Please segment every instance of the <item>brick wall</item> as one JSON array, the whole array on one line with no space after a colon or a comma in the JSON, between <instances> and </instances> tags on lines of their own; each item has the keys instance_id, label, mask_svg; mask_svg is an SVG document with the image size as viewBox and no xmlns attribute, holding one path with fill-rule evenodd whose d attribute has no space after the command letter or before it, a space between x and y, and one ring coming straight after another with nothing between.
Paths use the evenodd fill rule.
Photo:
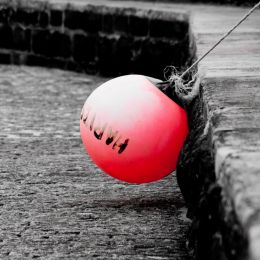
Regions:
<instances>
[{"instance_id":1,"label":"brick wall","mask_svg":"<svg viewBox=\"0 0 260 260\"><path fill-rule=\"evenodd\" d=\"M179 67L185 66L191 56L189 48L189 30L188 15L177 16L172 13L164 13L160 11L140 10L133 8L121 8L93 5L88 4L80 7L69 5L51 5L46 3L14 0L0 4L0 63L24 64L31 65L55 67L69 70L82 71L92 74L98 73L105 76L113 76L130 73L137 73L150 75L156 77L163 77L163 69L170 64Z\"/></svg>"}]
</instances>

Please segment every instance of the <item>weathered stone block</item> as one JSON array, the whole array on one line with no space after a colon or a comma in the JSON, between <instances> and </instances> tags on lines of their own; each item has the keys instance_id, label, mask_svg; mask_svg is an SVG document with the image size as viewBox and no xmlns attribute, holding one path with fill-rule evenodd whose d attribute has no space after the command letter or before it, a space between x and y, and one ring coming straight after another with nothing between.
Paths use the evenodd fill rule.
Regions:
<instances>
[{"instance_id":1,"label":"weathered stone block","mask_svg":"<svg viewBox=\"0 0 260 260\"><path fill-rule=\"evenodd\" d=\"M118 76L123 74L127 74L133 72L134 70L132 66L132 50L133 38L128 36L121 36L120 38L116 37L112 38L113 37L102 37L99 43L98 53L99 63L98 63L101 74L107 76Z\"/></svg>"},{"instance_id":2,"label":"weathered stone block","mask_svg":"<svg viewBox=\"0 0 260 260\"><path fill-rule=\"evenodd\" d=\"M9 21L10 16L12 12L12 9L10 8L1 8L0 11L0 23L8 23Z\"/></svg>"},{"instance_id":3,"label":"weathered stone block","mask_svg":"<svg viewBox=\"0 0 260 260\"><path fill-rule=\"evenodd\" d=\"M99 13L95 13L92 11L86 11L83 13L84 19L83 17L84 23L83 22L82 26L86 32L95 33L99 32L101 30L102 26L102 17Z\"/></svg>"},{"instance_id":4,"label":"weathered stone block","mask_svg":"<svg viewBox=\"0 0 260 260\"><path fill-rule=\"evenodd\" d=\"M150 36L155 37L164 37L174 39L181 39L185 37L187 33L188 29L188 23L180 21L164 20L160 18L161 19L151 19L150 24Z\"/></svg>"},{"instance_id":5,"label":"weathered stone block","mask_svg":"<svg viewBox=\"0 0 260 260\"><path fill-rule=\"evenodd\" d=\"M45 11L43 11L39 13L39 24L42 28L46 28L49 24L49 16L47 12Z\"/></svg>"},{"instance_id":6,"label":"weathered stone block","mask_svg":"<svg viewBox=\"0 0 260 260\"><path fill-rule=\"evenodd\" d=\"M132 72L133 71L131 59L132 57L132 53L131 49L133 44L133 38L128 36L121 36L117 42L116 42L114 55L113 59L117 69L116 74L119 75L127 74Z\"/></svg>"},{"instance_id":7,"label":"weathered stone block","mask_svg":"<svg viewBox=\"0 0 260 260\"><path fill-rule=\"evenodd\" d=\"M51 56L58 57L62 57L67 58L71 56L71 41L69 36L63 33L57 32L55 32L51 34L50 39L50 45L49 47Z\"/></svg>"},{"instance_id":8,"label":"weathered stone block","mask_svg":"<svg viewBox=\"0 0 260 260\"><path fill-rule=\"evenodd\" d=\"M14 48L18 50L30 50L31 32L31 30L27 29L22 28L24 27L18 26L14 28L13 35Z\"/></svg>"},{"instance_id":9,"label":"weathered stone block","mask_svg":"<svg viewBox=\"0 0 260 260\"><path fill-rule=\"evenodd\" d=\"M0 51L0 63L3 64L10 64L11 62L11 54L9 53L1 53Z\"/></svg>"},{"instance_id":10,"label":"weathered stone block","mask_svg":"<svg viewBox=\"0 0 260 260\"><path fill-rule=\"evenodd\" d=\"M50 15L50 24L53 26L61 26L62 24L62 11L58 10L51 10Z\"/></svg>"},{"instance_id":11,"label":"weathered stone block","mask_svg":"<svg viewBox=\"0 0 260 260\"><path fill-rule=\"evenodd\" d=\"M102 17L102 31L109 33L113 32L113 15L108 13L106 15L105 13Z\"/></svg>"},{"instance_id":12,"label":"weathered stone block","mask_svg":"<svg viewBox=\"0 0 260 260\"><path fill-rule=\"evenodd\" d=\"M13 48L13 34L12 29L11 27L6 25L2 25L1 27L0 25L0 48L4 48L9 49Z\"/></svg>"},{"instance_id":13,"label":"weathered stone block","mask_svg":"<svg viewBox=\"0 0 260 260\"><path fill-rule=\"evenodd\" d=\"M140 17L132 15L130 16L129 17L129 32L134 35L139 36L146 36L148 33L149 28L148 19L145 17Z\"/></svg>"},{"instance_id":14,"label":"weathered stone block","mask_svg":"<svg viewBox=\"0 0 260 260\"><path fill-rule=\"evenodd\" d=\"M134 67L136 73L140 73L163 79L163 72L166 66L172 65L176 66L180 66L180 61L178 55L178 51L176 51L175 46L166 41L158 41L147 39L141 43L141 50L135 54L133 59ZM168 54L171 53L171 55Z\"/></svg>"},{"instance_id":15,"label":"weathered stone block","mask_svg":"<svg viewBox=\"0 0 260 260\"><path fill-rule=\"evenodd\" d=\"M47 30L38 30L33 33L33 41L32 48L35 53L45 55L49 57L62 57L66 58L70 57L71 53L71 43L70 38L68 35L58 32L51 33Z\"/></svg>"},{"instance_id":16,"label":"weathered stone block","mask_svg":"<svg viewBox=\"0 0 260 260\"><path fill-rule=\"evenodd\" d=\"M17 11L12 13L11 20L12 22L19 23L27 25L36 25L38 24L39 12L34 10L31 10L17 9Z\"/></svg>"},{"instance_id":17,"label":"weathered stone block","mask_svg":"<svg viewBox=\"0 0 260 260\"><path fill-rule=\"evenodd\" d=\"M97 44L97 38L94 36L87 36L80 34L76 34L74 37L74 43L73 56L75 61L80 61L78 62L87 61L93 61L96 56L97 52L96 48Z\"/></svg>"},{"instance_id":18,"label":"weathered stone block","mask_svg":"<svg viewBox=\"0 0 260 260\"><path fill-rule=\"evenodd\" d=\"M123 32L127 34L129 31L129 17L127 15L123 14L116 14L113 16L114 20L114 30L121 32Z\"/></svg>"},{"instance_id":19,"label":"weathered stone block","mask_svg":"<svg viewBox=\"0 0 260 260\"><path fill-rule=\"evenodd\" d=\"M85 17L82 12L74 10L66 10L65 13L65 21L64 23L67 28L72 29L82 29L85 23Z\"/></svg>"},{"instance_id":20,"label":"weathered stone block","mask_svg":"<svg viewBox=\"0 0 260 260\"><path fill-rule=\"evenodd\" d=\"M50 44L50 38L51 36L49 31L47 30L36 30L33 32L32 39L32 49L36 54L40 54L48 56L52 53L51 48L52 48Z\"/></svg>"},{"instance_id":21,"label":"weathered stone block","mask_svg":"<svg viewBox=\"0 0 260 260\"><path fill-rule=\"evenodd\" d=\"M17 9L15 13L12 16L12 20L13 22L22 23L27 23L27 12L25 10L21 9Z\"/></svg>"},{"instance_id":22,"label":"weathered stone block","mask_svg":"<svg viewBox=\"0 0 260 260\"><path fill-rule=\"evenodd\" d=\"M104 36L99 39L98 46L98 66L101 74L105 76L108 76L115 75L117 72L118 67L115 61L114 56L115 56L114 53L116 44L116 40L115 38L107 37Z\"/></svg>"}]
</instances>

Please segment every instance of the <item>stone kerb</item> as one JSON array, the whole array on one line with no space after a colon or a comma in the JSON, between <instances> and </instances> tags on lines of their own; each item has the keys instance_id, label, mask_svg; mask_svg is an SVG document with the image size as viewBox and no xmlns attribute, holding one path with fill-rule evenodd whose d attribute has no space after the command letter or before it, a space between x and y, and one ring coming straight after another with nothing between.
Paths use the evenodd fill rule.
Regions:
<instances>
[{"instance_id":1,"label":"stone kerb","mask_svg":"<svg viewBox=\"0 0 260 260\"><path fill-rule=\"evenodd\" d=\"M260 14L258 9L254 14L235 31L205 59L199 65L199 71L205 72L200 95L189 112L191 129L189 137L183 151L179 165L179 183L189 208L189 214L193 220L193 227L191 241L198 259L245 259L256 260L260 259L260 234L259 230L260 222L260 198L259 194L260 186L259 142L260 116L259 90L260 80L259 29ZM215 6L194 8L192 29L197 39L197 55L201 56L234 24L249 10L244 8Z\"/></svg>"},{"instance_id":2,"label":"stone kerb","mask_svg":"<svg viewBox=\"0 0 260 260\"><path fill-rule=\"evenodd\" d=\"M57 4L33 1L20 1L5 1L0 4L0 63L6 63L56 67L69 70L83 71L92 74L98 73L105 76L112 76L130 73L140 73L162 78L163 69L170 64L179 67L183 67L190 57L189 42L189 28L188 15L179 16L174 14L160 11L139 9L133 7L125 8L111 7L104 5L87 4L83 6L71 4Z\"/></svg>"}]
</instances>

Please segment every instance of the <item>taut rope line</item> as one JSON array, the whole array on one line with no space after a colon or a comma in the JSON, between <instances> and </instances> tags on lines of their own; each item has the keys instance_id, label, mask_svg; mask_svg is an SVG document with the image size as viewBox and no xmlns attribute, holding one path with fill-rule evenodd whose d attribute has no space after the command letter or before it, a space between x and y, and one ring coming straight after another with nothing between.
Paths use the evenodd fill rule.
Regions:
<instances>
[{"instance_id":1,"label":"taut rope line","mask_svg":"<svg viewBox=\"0 0 260 260\"><path fill-rule=\"evenodd\" d=\"M193 68L202 60L213 50L226 38L244 21L260 6L260 0L256 5L245 14L233 27L218 40L210 49L197 60L187 69L181 74L180 78L182 78Z\"/></svg>"}]
</instances>

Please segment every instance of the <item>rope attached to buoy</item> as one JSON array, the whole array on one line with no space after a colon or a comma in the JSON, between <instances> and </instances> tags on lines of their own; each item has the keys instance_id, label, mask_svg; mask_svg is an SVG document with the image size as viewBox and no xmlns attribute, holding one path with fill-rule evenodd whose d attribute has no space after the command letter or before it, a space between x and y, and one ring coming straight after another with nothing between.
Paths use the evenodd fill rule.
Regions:
<instances>
[{"instance_id":1,"label":"rope attached to buoy","mask_svg":"<svg viewBox=\"0 0 260 260\"><path fill-rule=\"evenodd\" d=\"M199 87L202 76L197 73L194 73L195 69L199 62L203 60L207 56L221 43L243 22L260 6L260 1L252 8L233 26L208 50L179 76L178 72L174 66L167 67L166 69L171 69L172 71L171 75L167 81L161 83L159 84L163 85L167 84L174 88L174 91L177 96L184 104L184 106L189 104L199 93ZM192 79L185 84L184 76L188 75Z\"/></svg>"}]
</instances>

